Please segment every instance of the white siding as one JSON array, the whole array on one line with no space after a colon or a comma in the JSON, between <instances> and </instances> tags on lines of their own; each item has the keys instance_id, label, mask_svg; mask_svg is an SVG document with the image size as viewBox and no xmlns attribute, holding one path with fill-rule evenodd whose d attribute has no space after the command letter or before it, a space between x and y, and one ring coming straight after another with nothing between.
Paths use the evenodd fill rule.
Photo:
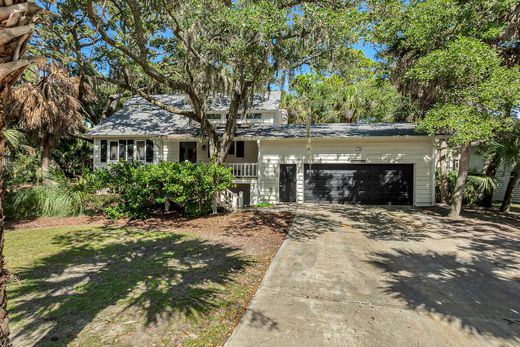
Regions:
<instances>
[{"instance_id":1,"label":"white siding","mask_svg":"<svg viewBox=\"0 0 520 347\"><path fill-rule=\"evenodd\" d=\"M496 189L494 190L493 199L496 200L502 201L504 197L505 193L510 177L511 169L509 168L505 169L504 166L501 166L497 173L496 177L497 185ZM517 185L513 191L512 201L515 203L520 203L520 185Z\"/></svg>"},{"instance_id":2,"label":"white siding","mask_svg":"<svg viewBox=\"0 0 520 347\"><path fill-rule=\"evenodd\" d=\"M495 200L502 201L509 181L511 170L510 164L507 168L502 164L499 168L495 177L496 179L497 186L493 193L493 199ZM482 156L479 152L477 148L472 148L469 166L469 171L482 172L485 165L485 161ZM513 197L512 201L516 203L520 203L520 184L513 191Z\"/></svg>"},{"instance_id":3,"label":"white siding","mask_svg":"<svg viewBox=\"0 0 520 347\"><path fill-rule=\"evenodd\" d=\"M179 160L179 142L177 141L170 141L166 140L164 143L163 148L163 154L162 159L166 161L178 162Z\"/></svg>"},{"instance_id":4,"label":"white siding","mask_svg":"<svg viewBox=\"0 0 520 347\"><path fill-rule=\"evenodd\" d=\"M341 139L336 140L322 139L314 139L310 141L306 139L270 140L261 140L259 159L259 175L258 179L259 201L265 201L274 203L278 202L279 164L297 164L297 202L303 202L304 186L304 164L311 163L352 163L357 160L364 160L368 164L381 163L414 164L414 205L432 205L434 201L434 175L433 140L428 137L384 137Z\"/></svg>"}]
</instances>

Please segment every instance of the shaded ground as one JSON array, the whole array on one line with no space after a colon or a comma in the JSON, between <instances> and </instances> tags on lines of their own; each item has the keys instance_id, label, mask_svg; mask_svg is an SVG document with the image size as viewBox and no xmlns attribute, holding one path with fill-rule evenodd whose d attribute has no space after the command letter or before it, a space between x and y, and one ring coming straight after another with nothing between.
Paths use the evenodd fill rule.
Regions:
<instances>
[{"instance_id":1,"label":"shaded ground","mask_svg":"<svg viewBox=\"0 0 520 347\"><path fill-rule=\"evenodd\" d=\"M151 220L120 225L100 220L97 227L85 226L8 231L6 238L6 249L8 265L18 280L9 285L9 291L12 334L15 346L50 345L62 346L67 344L81 346L110 345L122 346L177 345L218 345L223 343L241 316L260 282L272 256L278 248L292 219L292 213L272 210L257 211L180 221Z\"/></svg>"},{"instance_id":2,"label":"shaded ground","mask_svg":"<svg viewBox=\"0 0 520 347\"><path fill-rule=\"evenodd\" d=\"M281 247L245 316L228 342L228 346L249 346L261 344L269 346L331 345L376 346L520 346L520 325L511 323L507 320L520 319L520 215L498 216L491 212L480 210L466 211L462 219L454 220L442 217L448 212L441 208L412 208L322 205L304 205L299 208L288 238Z\"/></svg>"}]
</instances>

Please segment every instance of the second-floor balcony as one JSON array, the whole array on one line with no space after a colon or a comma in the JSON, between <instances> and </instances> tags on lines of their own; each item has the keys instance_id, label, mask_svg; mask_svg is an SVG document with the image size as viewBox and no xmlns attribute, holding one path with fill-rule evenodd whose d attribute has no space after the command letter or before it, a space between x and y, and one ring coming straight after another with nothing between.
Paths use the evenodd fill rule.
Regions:
<instances>
[{"instance_id":1,"label":"second-floor balcony","mask_svg":"<svg viewBox=\"0 0 520 347\"><path fill-rule=\"evenodd\" d=\"M233 170L232 171L233 175L237 178L256 178L258 173L258 164L256 163L229 163L225 165Z\"/></svg>"}]
</instances>

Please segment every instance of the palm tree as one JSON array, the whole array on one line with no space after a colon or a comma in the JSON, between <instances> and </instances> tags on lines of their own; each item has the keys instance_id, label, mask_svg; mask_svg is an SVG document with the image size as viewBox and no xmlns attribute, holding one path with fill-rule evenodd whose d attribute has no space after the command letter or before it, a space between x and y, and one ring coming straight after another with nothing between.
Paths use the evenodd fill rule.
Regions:
<instances>
[{"instance_id":1,"label":"palm tree","mask_svg":"<svg viewBox=\"0 0 520 347\"><path fill-rule=\"evenodd\" d=\"M42 77L35 83L26 83L13 91L7 112L12 117L20 120L19 126L40 144L42 151L42 172L44 176L48 173L52 149L64 135L77 133L84 129L83 107L79 99L79 79L75 77L69 77L68 72L56 64L50 64L40 71Z\"/></svg>"},{"instance_id":2,"label":"palm tree","mask_svg":"<svg viewBox=\"0 0 520 347\"><path fill-rule=\"evenodd\" d=\"M0 346L11 346L9 335L6 289L7 282L10 276L5 267L3 251L4 239L4 215L3 211L4 185L3 181L5 140L4 133L7 121L5 111L8 96L11 89L27 67L35 63L42 62L41 58L26 56L27 45L35 28L36 15L42 10L38 6L25 0L0 0Z\"/></svg>"}]
</instances>

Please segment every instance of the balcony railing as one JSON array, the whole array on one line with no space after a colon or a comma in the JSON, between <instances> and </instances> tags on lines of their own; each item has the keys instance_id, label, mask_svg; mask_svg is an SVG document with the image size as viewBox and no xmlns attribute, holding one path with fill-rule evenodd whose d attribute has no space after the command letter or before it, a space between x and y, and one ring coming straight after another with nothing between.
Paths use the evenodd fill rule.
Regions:
<instances>
[{"instance_id":1,"label":"balcony railing","mask_svg":"<svg viewBox=\"0 0 520 347\"><path fill-rule=\"evenodd\" d=\"M226 164L226 166L232 169L232 172L235 177L246 178L257 177L258 170L258 166L257 163L228 163L230 164Z\"/></svg>"}]
</instances>

